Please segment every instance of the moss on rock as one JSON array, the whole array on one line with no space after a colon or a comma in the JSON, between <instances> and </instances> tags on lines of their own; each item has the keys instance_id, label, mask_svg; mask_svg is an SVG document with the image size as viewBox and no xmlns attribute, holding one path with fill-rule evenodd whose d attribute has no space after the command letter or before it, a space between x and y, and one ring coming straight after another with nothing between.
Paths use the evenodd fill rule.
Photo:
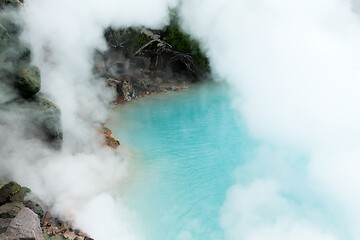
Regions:
<instances>
[{"instance_id":1,"label":"moss on rock","mask_svg":"<svg viewBox=\"0 0 360 240\"><path fill-rule=\"evenodd\" d=\"M61 116L60 110L57 105L48 100L44 98L35 96L30 100L30 104L32 105L35 112L34 118L37 119L36 125L43 131L43 136L41 137L44 141L49 143L56 148L61 148L62 137Z\"/></svg>"},{"instance_id":2,"label":"moss on rock","mask_svg":"<svg viewBox=\"0 0 360 240\"><path fill-rule=\"evenodd\" d=\"M24 201L24 193L21 187L18 183L12 181L5 184L1 185L0 186L0 205L9 202L13 202L17 201L20 202Z\"/></svg>"},{"instance_id":3,"label":"moss on rock","mask_svg":"<svg viewBox=\"0 0 360 240\"><path fill-rule=\"evenodd\" d=\"M34 137L41 140L46 143L51 147L57 149L61 148L62 140L62 136L61 115L60 110L55 104L48 100L42 97L34 96L26 99L19 98L15 100L5 104L3 104L3 108L5 111L13 109L17 110L18 117L17 121L20 121L16 124L22 124L26 126L25 132L25 136L30 137Z\"/></svg>"},{"instance_id":4,"label":"moss on rock","mask_svg":"<svg viewBox=\"0 0 360 240\"><path fill-rule=\"evenodd\" d=\"M19 91L22 96L27 98L32 96L39 92L41 87L41 80L40 73L38 69L34 67L30 67L32 68L21 68L17 69L16 74L16 79L15 86Z\"/></svg>"},{"instance_id":5,"label":"moss on rock","mask_svg":"<svg viewBox=\"0 0 360 240\"><path fill-rule=\"evenodd\" d=\"M23 186L22 189L24 193L24 197L26 197L30 192L31 194L31 189L27 187Z\"/></svg>"}]
</instances>

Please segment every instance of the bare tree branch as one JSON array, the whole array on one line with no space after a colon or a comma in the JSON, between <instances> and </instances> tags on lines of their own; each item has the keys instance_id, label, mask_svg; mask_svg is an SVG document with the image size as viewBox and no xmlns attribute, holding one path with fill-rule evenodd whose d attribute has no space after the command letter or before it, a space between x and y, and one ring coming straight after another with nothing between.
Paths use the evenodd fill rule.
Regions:
<instances>
[{"instance_id":1,"label":"bare tree branch","mask_svg":"<svg viewBox=\"0 0 360 240\"><path fill-rule=\"evenodd\" d=\"M143 28L141 32L151 38L153 40L151 40L139 48L134 54L135 55L139 55L147 53L153 53L157 55L155 66L157 66L159 56L164 53L168 53L174 56L170 60L175 61L180 60L186 67L190 72L196 75L200 74L199 73L199 70L192 57L190 54L182 53L175 50L174 50L172 46L164 40L160 39L160 35L156 34L155 34L151 31L147 29ZM157 42L155 49L151 49L145 50L148 48L155 42Z\"/></svg>"}]
</instances>

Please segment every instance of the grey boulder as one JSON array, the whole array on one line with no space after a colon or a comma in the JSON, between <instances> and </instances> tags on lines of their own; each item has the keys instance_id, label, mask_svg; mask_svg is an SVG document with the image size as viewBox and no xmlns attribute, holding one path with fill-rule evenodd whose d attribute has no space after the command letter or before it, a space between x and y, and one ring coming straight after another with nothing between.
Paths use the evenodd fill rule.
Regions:
<instances>
[{"instance_id":1,"label":"grey boulder","mask_svg":"<svg viewBox=\"0 0 360 240\"><path fill-rule=\"evenodd\" d=\"M0 234L0 239L9 240L29 239L34 240L42 240L44 239L40 225L39 219L37 215L32 211L28 208L24 207L19 213L11 222L8 227L4 234Z\"/></svg>"}]
</instances>

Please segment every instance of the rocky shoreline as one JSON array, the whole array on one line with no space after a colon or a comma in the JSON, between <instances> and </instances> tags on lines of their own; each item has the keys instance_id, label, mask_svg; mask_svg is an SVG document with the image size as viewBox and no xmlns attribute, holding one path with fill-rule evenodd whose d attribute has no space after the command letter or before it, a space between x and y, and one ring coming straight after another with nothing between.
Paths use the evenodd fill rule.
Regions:
<instances>
[{"instance_id":1,"label":"rocky shoreline","mask_svg":"<svg viewBox=\"0 0 360 240\"><path fill-rule=\"evenodd\" d=\"M78 229L74 229L69 222L63 221L60 219L52 216L50 209L42 200L27 187L22 187L17 183L12 181L6 183L0 184L0 240L25 240L57 239L80 240L92 240L89 236Z\"/></svg>"}]
</instances>

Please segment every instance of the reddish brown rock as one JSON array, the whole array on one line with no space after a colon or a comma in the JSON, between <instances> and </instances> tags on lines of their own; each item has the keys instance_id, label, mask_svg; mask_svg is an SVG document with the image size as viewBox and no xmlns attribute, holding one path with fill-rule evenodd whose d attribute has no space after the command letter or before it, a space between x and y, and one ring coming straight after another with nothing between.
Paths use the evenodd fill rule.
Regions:
<instances>
[{"instance_id":1,"label":"reddish brown rock","mask_svg":"<svg viewBox=\"0 0 360 240\"><path fill-rule=\"evenodd\" d=\"M108 136L112 134L112 131L108 128L104 127L104 132L105 136Z\"/></svg>"},{"instance_id":2,"label":"reddish brown rock","mask_svg":"<svg viewBox=\"0 0 360 240\"><path fill-rule=\"evenodd\" d=\"M70 231L66 231L63 236L67 239L70 240L74 240L78 237L75 233Z\"/></svg>"},{"instance_id":3,"label":"reddish brown rock","mask_svg":"<svg viewBox=\"0 0 360 240\"><path fill-rule=\"evenodd\" d=\"M105 140L108 146L112 147L113 148L117 148L120 144L120 142L112 136L111 135L109 136L105 135Z\"/></svg>"},{"instance_id":4,"label":"reddish brown rock","mask_svg":"<svg viewBox=\"0 0 360 240\"><path fill-rule=\"evenodd\" d=\"M113 148L117 148L120 144L120 142L112 136L112 134L111 130L105 127L104 126L104 130L105 140L107 145Z\"/></svg>"}]
</instances>

